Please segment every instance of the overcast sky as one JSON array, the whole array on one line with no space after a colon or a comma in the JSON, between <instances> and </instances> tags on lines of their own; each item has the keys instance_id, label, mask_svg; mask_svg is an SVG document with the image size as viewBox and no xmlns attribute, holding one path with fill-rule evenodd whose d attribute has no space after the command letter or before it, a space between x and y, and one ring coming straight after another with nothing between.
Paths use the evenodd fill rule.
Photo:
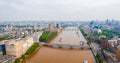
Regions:
<instances>
[{"instance_id":1,"label":"overcast sky","mask_svg":"<svg viewBox=\"0 0 120 63\"><path fill-rule=\"evenodd\" d=\"M86 20L103 20L108 18L113 19L111 18L120 20L120 0L0 0L0 21L5 21L3 20L7 21L11 20L15 21L20 20L81 20L79 21Z\"/></svg>"}]
</instances>

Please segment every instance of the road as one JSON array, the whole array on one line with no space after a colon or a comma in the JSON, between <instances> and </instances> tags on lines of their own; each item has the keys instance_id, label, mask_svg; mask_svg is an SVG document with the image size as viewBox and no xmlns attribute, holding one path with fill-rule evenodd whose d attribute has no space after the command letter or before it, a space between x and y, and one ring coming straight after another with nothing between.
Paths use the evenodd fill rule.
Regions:
<instances>
[{"instance_id":1,"label":"road","mask_svg":"<svg viewBox=\"0 0 120 63\"><path fill-rule=\"evenodd\" d=\"M91 47L95 54L99 53L102 57L104 63L109 63L111 62L107 62L107 58L104 56L104 52L103 54L102 51L99 45L95 43L91 43Z\"/></svg>"}]
</instances>

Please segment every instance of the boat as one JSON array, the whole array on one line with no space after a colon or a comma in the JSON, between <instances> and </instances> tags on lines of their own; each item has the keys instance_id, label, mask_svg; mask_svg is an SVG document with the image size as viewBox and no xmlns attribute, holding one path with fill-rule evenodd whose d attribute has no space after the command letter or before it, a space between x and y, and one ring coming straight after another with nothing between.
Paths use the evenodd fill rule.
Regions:
<instances>
[{"instance_id":1,"label":"boat","mask_svg":"<svg viewBox=\"0 0 120 63\"><path fill-rule=\"evenodd\" d=\"M88 63L88 61L86 60L84 60L83 63Z\"/></svg>"}]
</instances>

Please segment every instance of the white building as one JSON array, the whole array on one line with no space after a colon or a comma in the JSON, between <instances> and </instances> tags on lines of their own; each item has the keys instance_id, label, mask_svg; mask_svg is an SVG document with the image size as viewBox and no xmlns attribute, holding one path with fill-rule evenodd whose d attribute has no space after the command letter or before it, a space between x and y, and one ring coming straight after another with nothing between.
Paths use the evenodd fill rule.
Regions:
<instances>
[{"instance_id":1,"label":"white building","mask_svg":"<svg viewBox=\"0 0 120 63\"><path fill-rule=\"evenodd\" d=\"M6 46L6 52L8 55L12 55L16 57L20 57L21 55L25 54L25 53L29 48L32 44L33 45L34 42L32 37L27 37L23 39L12 39L8 41L5 42Z\"/></svg>"}]
</instances>

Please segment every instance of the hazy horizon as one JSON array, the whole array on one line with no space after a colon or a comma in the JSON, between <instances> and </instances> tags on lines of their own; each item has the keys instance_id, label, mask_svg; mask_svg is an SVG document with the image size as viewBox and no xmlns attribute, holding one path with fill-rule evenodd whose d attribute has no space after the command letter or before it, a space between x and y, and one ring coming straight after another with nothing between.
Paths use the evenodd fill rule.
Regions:
<instances>
[{"instance_id":1,"label":"hazy horizon","mask_svg":"<svg viewBox=\"0 0 120 63\"><path fill-rule=\"evenodd\" d=\"M30 20L39 20L56 21L64 21L62 20L69 21L79 21L96 20L104 20L108 18L109 19L113 19L111 18L118 20L120 20L120 11L119 13L120 9L120 0L11 0L13 1L9 0L0 0L0 21L13 21Z\"/></svg>"}]
</instances>

